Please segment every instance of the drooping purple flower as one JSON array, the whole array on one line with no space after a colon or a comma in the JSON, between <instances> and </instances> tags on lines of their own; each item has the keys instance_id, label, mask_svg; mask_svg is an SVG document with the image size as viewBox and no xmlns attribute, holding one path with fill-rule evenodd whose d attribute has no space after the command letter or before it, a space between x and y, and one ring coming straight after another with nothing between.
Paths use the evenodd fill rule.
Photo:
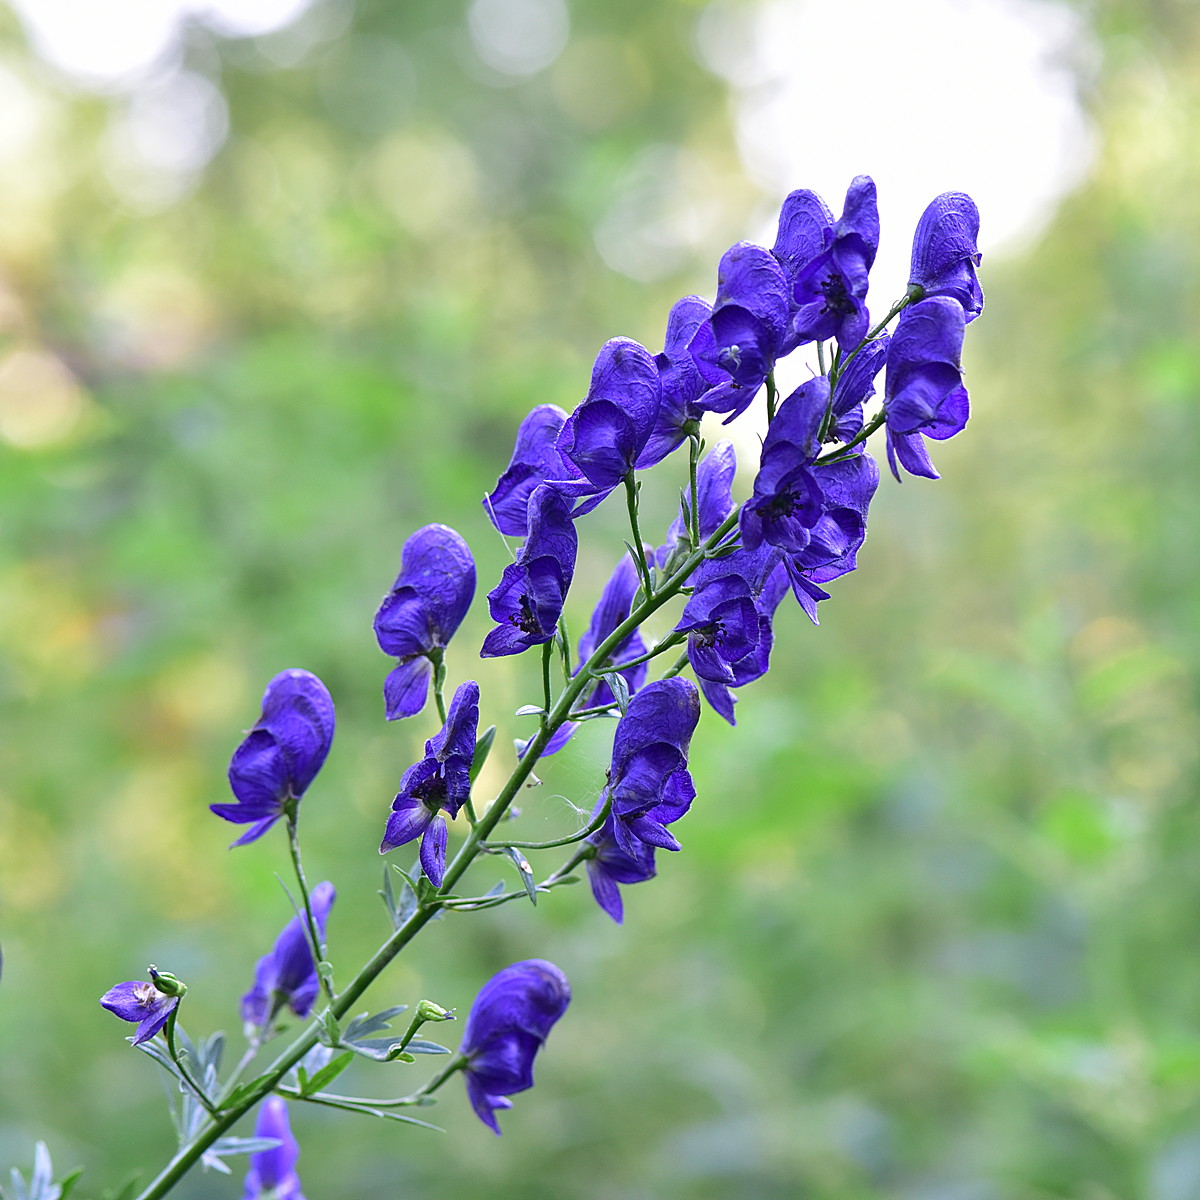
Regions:
<instances>
[{"instance_id":1,"label":"drooping purple flower","mask_svg":"<svg viewBox=\"0 0 1200 1200\"><path fill-rule=\"evenodd\" d=\"M897 462L912 474L934 479L938 478L922 437L944 440L961 431L969 418L969 398L962 381L960 358L965 326L963 305L948 296L935 296L921 301L904 310L888 348L885 387L885 404L888 458L894 475L900 478Z\"/></svg>"},{"instance_id":2,"label":"drooping purple flower","mask_svg":"<svg viewBox=\"0 0 1200 1200\"><path fill-rule=\"evenodd\" d=\"M543 484L534 490L529 500L529 534L515 561L504 569L500 582L488 595L489 611L497 625L486 637L481 650L482 658L509 655L549 641L554 635L574 570L578 541L570 510L570 500L551 484Z\"/></svg>"},{"instance_id":3,"label":"drooping purple flower","mask_svg":"<svg viewBox=\"0 0 1200 1200\"><path fill-rule=\"evenodd\" d=\"M550 481L578 481L581 477L576 467L559 452L556 444L568 415L556 405L546 404L535 407L520 424L509 465L483 503L490 519L499 532L508 536L523 537L528 536L528 501L534 489L542 483Z\"/></svg>"},{"instance_id":4,"label":"drooping purple flower","mask_svg":"<svg viewBox=\"0 0 1200 1200\"><path fill-rule=\"evenodd\" d=\"M434 885L440 887L444 878L447 828L443 812L454 818L470 795L470 771L475 751L479 712L479 688L475 681L467 681L456 688L442 731L426 742L424 757L405 772L395 799L380 849L381 854L421 837L420 860L425 873Z\"/></svg>"},{"instance_id":5,"label":"drooping purple flower","mask_svg":"<svg viewBox=\"0 0 1200 1200\"><path fill-rule=\"evenodd\" d=\"M867 512L879 480L878 466L870 455L860 450L843 459L814 466L813 472L823 497L822 515L810 532L809 542L800 552L786 557L785 562L795 597L814 624L818 624L817 603L829 596L820 585L854 570L857 564L856 554L865 539Z\"/></svg>"},{"instance_id":6,"label":"drooping purple flower","mask_svg":"<svg viewBox=\"0 0 1200 1200\"><path fill-rule=\"evenodd\" d=\"M279 1144L269 1149L251 1154L246 1178L243 1200L305 1200L295 1168L299 1153L299 1146L290 1129L285 1100L272 1093L263 1100L255 1127L256 1137L276 1139Z\"/></svg>"},{"instance_id":7,"label":"drooping purple flower","mask_svg":"<svg viewBox=\"0 0 1200 1200\"><path fill-rule=\"evenodd\" d=\"M711 386L699 370L689 348L701 325L711 319L712 305L694 294L678 300L669 314L663 351L655 359L661 380L662 400L652 432L638 458L637 467L643 469L653 466L684 442L690 422L697 422L708 408L705 402Z\"/></svg>"},{"instance_id":8,"label":"drooping purple flower","mask_svg":"<svg viewBox=\"0 0 1200 1200\"><path fill-rule=\"evenodd\" d=\"M300 1019L308 1016L319 990L319 978L306 932L304 916L296 915L287 924L279 935L271 952L261 958L256 965L253 986L241 999L241 1017L246 1024L262 1028L286 1004ZM312 890L310 900L319 935L323 940L330 910L336 897L335 887L328 881L319 884Z\"/></svg>"},{"instance_id":9,"label":"drooping purple flower","mask_svg":"<svg viewBox=\"0 0 1200 1200\"><path fill-rule=\"evenodd\" d=\"M384 598L373 622L378 643L383 652L399 659L384 683L384 694L388 721L418 714L426 702L434 665L466 614L475 591L475 565L468 545L456 531L445 525L431 524L416 531L406 542L402 550L400 571L389 593Z\"/></svg>"},{"instance_id":10,"label":"drooping purple flower","mask_svg":"<svg viewBox=\"0 0 1200 1200\"><path fill-rule=\"evenodd\" d=\"M665 828L686 813L696 793L687 765L688 748L699 717L699 698L695 685L679 676L652 682L636 694L617 726L605 793L611 799L612 833L617 844L630 858L639 859L641 843L677 851L681 845Z\"/></svg>"},{"instance_id":11,"label":"drooping purple flower","mask_svg":"<svg viewBox=\"0 0 1200 1200\"><path fill-rule=\"evenodd\" d=\"M739 519L744 547L755 551L764 541L792 554L808 545L812 528L823 513L823 497L811 468L820 449L819 432L829 408L830 390L827 377L819 376L801 385L781 404L765 438L753 495L742 508Z\"/></svg>"},{"instance_id":12,"label":"drooping purple flower","mask_svg":"<svg viewBox=\"0 0 1200 1200\"><path fill-rule=\"evenodd\" d=\"M115 985L100 998L100 1005L123 1020L138 1025L131 1043L137 1045L147 1041L160 1031L179 1002L181 996L168 994L156 987L154 981L127 981Z\"/></svg>"},{"instance_id":13,"label":"drooping purple flower","mask_svg":"<svg viewBox=\"0 0 1200 1200\"><path fill-rule=\"evenodd\" d=\"M628 853L617 844L613 819L610 813L601 828L586 839L595 849L594 855L587 863L589 881L594 898L600 907L619 925L623 920L623 904L619 885L627 885L648 880L656 875L655 846L636 839ZM597 811L603 803L603 796L597 806Z\"/></svg>"},{"instance_id":14,"label":"drooping purple flower","mask_svg":"<svg viewBox=\"0 0 1200 1200\"><path fill-rule=\"evenodd\" d=\"M811 261L799 265L794 278L792 298L795 304L793 327L799 344L835 337L843 352L849 353L863 340L869 328L869 315L865 304L869 271L874 262L880 235L875 185L868 176L862 175L851 181L841 218L833 228L829 244Z\"/></svg>"},{"instance_id":15,"label":"drooping purple flower","mask_svg":"<svg viewBox=\"0 0 1200 1200\"><path fill-rule=\"evenodd\" d=\"M788 591L789 574L784 562L779 561L778 555L768 551L765 557L767 562L774 562L763 586L752 594L758 621L758 637L753 647L744 656L729 663L732 680L723 682L697 676L700 690L712 708L731 725L736 725L734 710L736 699L731 690L742 687L766 674L773 645L773 618L779 604Z\"/></svg>"},{"instance_id":16,"label":"drooping purple flower","mask_svg":"<svg viewBox=\"0 0 1200 1200\"><path fill-rule=\"evenodd\" d=\"M587 480L594 495L582 504L575 516L590 510L625 478L634 468L654 428L661 402L662 389L657 362L647 349L634 340L621 337L606 342L596 358L587 395L566 421L557 441L558 452Z\"/></svg>"},{"instance_id":17,"label":"drooping purple flower","mask_svg":"<svg viewBox=\"0 0 1200 1200\"><path fill-rule=\"evenodd\" d=\"M967 324L982 312L984 300L976 269L982 259L977 247L980 214L974 202L966 193L948 192L936 197L923 212L914 235L909 284L921 288L920 297L944 296L952 298L962 306Z\"/></svg>"},{"instance_id":18,"label":"drooping purple flower","mask_svg":"<svg viewBox=\"0 0 1200 1200\"><path fill-rule=\"evenodd\" d=\"M741 413L753 400L776 361L796 345L791 329L789 285L783 266L769 250L749 242L739 242L722 256L718 276L718 291L711 318L699 326L689 348L700 373L713 389L704 397L707 411L729 413L728 422Z\"/></svg>"},{"instance_id":19,"label":"drooping purple flower","mask_svg":"<svg viewBox=\"0 0 1200 1200\"><path fill-rule=\"evenodd\" d=\"M265 689L261 717L234 753L227 774L237 803L210 805L211 811L229 822L252 825L233 845L243 845L255 841L283 815L287 806L300 800L327 757L335 729L334 707L327 688L312 672L300 669L288 669L275 676Z\"/></svg>"},{"instance_id":20,"label":"drooping purple flower","mask_svg":"<svg viewBox=\"0 0 1200 1200\"><path fill-rule=\"evenodd\" d=\"M715 445L700 461L697 468L697 504L699 515L699 534L702 541L712 536L733 510L732 486L736 473L736 455L731 441L723 440ZM690 534L683 511L679 512L669 528L665 543L656 550L654 556L656 564L669 571L675 553L691 547ZM690 506L690 494L685 500Z\"/></svg>"},{"instance_id":21,"label":"drooping purple flower","mask_svg":"<svg viewBox=\"0 0 1200 1200\"><path fill-rule=\"evenodd\" d=\"M552 1028L565 1011L571 998L570 986L563 972L552 963L536 959L517 962L495 974L481 989L466 1020L460 1052L467 1061L464 1074L468 1098L481 1121L499 1135L501 1131L495 1113L513 1106L507 1097L533 1086L533 1061Z\"/></svg>"}]
</instances>

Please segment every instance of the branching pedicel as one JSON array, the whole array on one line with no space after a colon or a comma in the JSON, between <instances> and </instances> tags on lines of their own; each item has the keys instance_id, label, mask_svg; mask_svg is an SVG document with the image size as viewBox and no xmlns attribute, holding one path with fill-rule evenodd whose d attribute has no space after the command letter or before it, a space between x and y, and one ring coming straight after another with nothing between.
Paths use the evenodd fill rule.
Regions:
<instances>
[{"instance_id":1,"label":"branching pedicel","mask_svg":"<svg viewBox=\"0 0 1200 1200\"><path fill-rule=\"evenodd\" d=\"M475 594L475 563L464 540L446 525L426 525L405 542L399 575L374 620L379 646L398 661L383 687L388 720L417 716L433 691L441 726L403 776L379 848L384 854L420 838L419 873L385 871L384 897L394 929L375 954L338 990L324 936L335 889L327 881L310 890L301 865L298 806L330 751L334 706L322 682L305 670L288 670L269 682L260 719L233 755L228 774L236 803L211 806L219 817L251 827L234 845L254 841L283 818L297 876L296 915L258 966L241 1006L248 1046L231 1075L219 1078L223 1034L194 1045L177 1022L186 988L165 971L114 986L100 1003L138 1029L130 1039L176 1078L180 1149L139 1198L161 1198L198 1162L226 1171L225 1157L250 1154L245 1195L301 1198L285 1099L422 1124L403 1110L429 1105L441 1085L460 1072L478 1117L499 1134L496 1112L533 1083L533 1060L570 1000L569 984L558 967L538 959L515 963L485 983L468 1015L459 1053L417 1036L424 1024L452 1019L453 1012L421 1000L402 1032L388 1032L405 1007L349 1018L368 985L438 912L492 908L572 882L583 865L598 905L618 923L623 915L621 888L652 878L657 851L681 849L672 829L696 798L687 758L703 699L732 725L736 691L767 672L775 612L789 591L814 624L828 583L855 568L879 472L864 443L882 425L892 472L937 477L924 439L946 439L964 428L969 410L959 362L965 326L980 313L978 213L969 196L949 192L930 203L916 230L908 289L874 327L864 301L880 234L874 183L862 175L850 184L840 220L813 191L796 191L785 200L773 248L739 242L721 258L715 303L690 295L673 306L659 355L624 337L601 348L586 396L572 414L542 404L521 422L512 458L484 505L498 531L525 542L487 598L494 625L482 645L484 658L540 648L540 702L520 711L539 720L503 788L490 803L478 805L471 788L493 745L494 726L478 736L479 686L465 680L445 706L446 650ZM540 843L493 836L539 758L560 751L584 720L618 718L606 783L589 821L570 836ZM573 656L563 615L578 552L577 520L619 489L625 496L631 535ZM709 412L736 419L765 388L768 424L750 500L733 504L734 449L726 440L704 453L699 420ZM354 1057L413 1063L417 1054L451 1055L446 1066L412 1094L382 1101L328 1090ZM637 475L687 445L681 510L657 548L644 542ZM520 884L475 896L459 890L468 870L482 854L508 856ZM775 363L803 345L815 345L819 373L779 401ZM284 1008L311 1021L270 1064L243 1082ZM640 632L648 617L677 597L684 599L674 630L649 647ZM28 1195L51 1200L74 1179L55 1184L41 1146ZM525 853L569 847L565 862L540 880ZM463 814L470 831L449 863L446 819ZM868 419L863 413L880 369L887 369L883 403ZM227 1131L257 1107L255 1137L230 1137ZM670 665L650 683L651 664L666 654Z\"/></svg>"}]
</instances>

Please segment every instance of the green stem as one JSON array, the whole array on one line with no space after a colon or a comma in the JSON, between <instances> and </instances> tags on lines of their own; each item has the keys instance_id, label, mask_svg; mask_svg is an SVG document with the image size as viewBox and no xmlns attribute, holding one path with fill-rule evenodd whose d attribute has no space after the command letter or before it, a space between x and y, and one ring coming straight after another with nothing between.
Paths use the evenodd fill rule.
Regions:
<instances>
[{"instance_id":1,"label":"green stem","mask_svg":"<svg viewBox=\"0 0 1200 1200\"><path fill-rule=\"evenodd\" d=\"M686 635L673 630L651 650L635 658L606 666L591 669L591 674L596 677L608 674L617 673L649 661L677 645L685 639Z\"/></svg>"},{"instance_id":2,"label":"green stem","mask_svg":"<svg viewBox=\"0 0 1200 1200\"><path fill-rule=\"evenodd\" d=\"M573 676L490 808L480 818L447 868L439 895L423 903L375 952L328 1007L334 1017L341 1020L402 949L428 924L443 906L443 900L484 849L484 844L524 785L543 749L559 726L570 717L570 708L593 679L591 669L606 661L623 641L680 590L706 557L737 524L736 510L680 564L653 595L645 597L595 650L584 667ZM229 1109L221 1111L180 1150L138 1196L136 1200L160 1200L190 1171L216 1140L279 1085L286 1074L318 1043L323 1026L322 1013L273 1060L256 1087ZM545 883L552 884L590 856L595 848L586 844ZM449 1067L418 1096L439 1085L454 1072Z\"/></svg>"},{"instance_id":3,"label":"green stem","mask_svg":"<svg viewBox=\"0 0 1200 1200\"><path fill-rule=\"evenodd\" d=\"M863 442L883 424L886 418L886 411L881 409L851 440L833 450L819 456L815 461L815 466L837 461L848 456L852 448Z\"/></svg>"},{"instance_id":4,"label":"green stem","mask_svg":"<svg viewBox=\"0 0 1200 1200\"><path fill-rule=\"evenodd\" d=\"M775 383L773 370L766 376L767 400L768 426L774 421L777 409L778 392Z\"/></svg>"},{"instance_id":5,"label":"green stem","mask_svg":"<svg viewBox=\"0 0 1200 1200\"><path fill-rule=\"evenodd\" d=\"M440 718L444 726L447 718L447 711L444 698L444 687L446 676L446 670L444 660L444 648L438 646L428 654L433 666L433 686L435 701Z\"/></svg>"},{"instance_id":6,"label":"green stem","mask_svg":"<svg viewBox=\"0 0 1200 1200\"><path fill-rule=\"evenodd\" d=\"M544 643L542 649L542 676L545 714L542 719L544 722L552 707L551 664L554 647L554 637Z\"/></svg>"},{"instance_id":7,"label":"green stem","mask_svg":"<svg viewBox=\"0 0 1200 1200\"><path fill-rule=\"evenodd\" d=\"M923 290L912 285L904 297L894 303L886 315L865 337L843 361L835 364L830 377L831 388L860 352L880 335L897 315L907 307L922 297Z\"/></svg>"},{"instance_id":8,"label":"green stem","mask_svg":"<svg viewBox=\"0 0 1200 1200\"><path fill-rule=\"evenodd\" d=\"M660 678L665 679L673 678L678 675L688 666L689 658L687 651L685 650L676 661Z\"/></svg>"},{"instance_id":9,"label":"green stem","mask_svg":"<svg viewBox=\"0 0 1200 1200\"><path fill-rule=\"evenodd\" d=\"M491 841L486 844L485 849L501 849L510 847L522 849L543 850L571 844L582 840L602 827L610 809L611 799L605 801L601 809L588 825L572 834L545 842L517 841Z\"/></svg>"},{"instance_id":10,"label":"green stem","mask_svg":"<svg viewBox=\"0 0 1200 1200\"><path fill-rule=\"evenodd\" d=\"M202 1086L193 1076L178 1051L175 1035L175 1030L178 1012L180 1005L176 1004L169 1013L164 1030L169 1055L197 1100L212 1116L216 1116L218 1111Z\"/></svg>"},{"instance_id":11,"label":"green stem","mask_svg":"<svg viewBox=\"0 0 1200 1200\"><path fill-rule=\"evenodd\" d=\"M286 819L290 853L302 900L305 925L310 948L314 956L314 967L323 962L325 958L325 949L312 908L310 893L302 864L299 843L297 801L291 800L286 810ZM322 988L332 1003L334 997L329 979L318 971Z\"/></svg>"},{"instance_id":12,"label":"green stem","mask_svg":"<svg viewBox=\"0 0 1200 1200\"><path fill-rule=\"evenodd\" d=\"M645 549L640 532L638 513L638 494L634 471L630 470L624 478L627 500L627 506L633 540L635 559L646 598L651 597L653 591L648 563L645 554Z\"/></svg>"},{"instance_id":13,"label":"green stem","mask_svg":"<svg viewBox=\"0 0 1200 1200\"><path fill-rule=\"evenodd\" d=\"M693 432L689 438L690 447L689 452L690 517L690 526L691 542L693 547L698 546L700 542L700 519L698 509L698 463L701 447L701 442L698 432Z\"/></svg>"}]
</instances>

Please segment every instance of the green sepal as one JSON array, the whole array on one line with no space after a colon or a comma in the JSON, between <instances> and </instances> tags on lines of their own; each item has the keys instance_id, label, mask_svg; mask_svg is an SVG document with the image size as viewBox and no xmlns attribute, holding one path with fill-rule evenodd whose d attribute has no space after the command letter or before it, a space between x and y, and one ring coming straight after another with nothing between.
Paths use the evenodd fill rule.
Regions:
<instances>
[{"instance_id":1,"label":"green sepal","mask_svg":"<svg viewBox=\"0 0 1200 1200\"><path fill-rule=\"evenodd\" d=\"M496 725L490 725L477 739L469 774L471 782L475 781L483 767L488 757L495 739Z\"/></svg>"}]
</instances>

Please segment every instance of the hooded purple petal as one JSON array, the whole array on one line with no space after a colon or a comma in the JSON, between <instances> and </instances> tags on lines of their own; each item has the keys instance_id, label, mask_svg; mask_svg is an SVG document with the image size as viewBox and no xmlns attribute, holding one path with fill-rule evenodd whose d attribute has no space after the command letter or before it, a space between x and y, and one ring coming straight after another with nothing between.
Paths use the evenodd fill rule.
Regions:
<instances>
[{"instance_id":1,"label":"hooded purple petal","mask_svg":"<svg viewBox=\"0 0 1200 1200\"><path fill-rule=\"evenodd\" d=\"M982 312L984 300L976 270L981 260L977 245L979 226L978 210L973 200L964 193L948 192L936 197L923 212L914 235L909 284L921 287L923 296L946 296L955 299L965 311L968 323Z\"/></svg>"},{"instance_id":2,"label":"hooded purple petal","mask_svg":"<svg viewBox=\"0 0 1200 1200\"><path fill-rule=\"evenodd\" d=\"M570 510L569 500L551 485L541 485L530 497L529 535L515 562L504 569L500 582L488 595L489 611L497 624L484 641L481 657L490 657L512 654L548 641L554 636L574 570L578 541Z\"/></svg>"},{"instance_id":3,"label":"hooded purple petal","mask_svg":"<svg viewBox=\"0 0 1200 1200\"><path fill-rule=\"evenodd\" d=\"M287 802L300 799L325 761L331 745L335 726L334 706L325 685L309 671L291 668L274 677L264 693L262 716L232 756L228 776L237 804L210 805L211 810L226 820L241 824L255 823L255 827L234 844L244 844L257 838L282 815Z\"/></svg>"},{"instance_id":4,"label":"hooded purple petal","mask_svg":"<svg viewBox=\"0 0 1200 1200\"><path fill-rule=\"evenodd\" d=\"M160 991L150 981L126 981L113 987L101 997L100 1004L122 1020L138 1025L132 1043L138 1045L150 1039L164 1026L168 1018L179 1002L179 996L169 996Z\"/></svg>"},{"instance_id":5,"label":"hooded purple petal","mask_svg":"<svg viewBox=\"0 0 1200 1200\"><path fill-rule=\"evenodd\" d=\"M509 466L499 479L496 486L483 502L490 519L499 532L508 536L525 537L528 533L528 500L534 489L542 483L555 480L570 480L578 476L578 471L558 452L557 443L567 416L557 405L547 404L535 407L520 424Z\"/></svg>"},{"instance_id":6,"label":"hooded purple petal","mask_svg":"<svg viewBox=\"0 0 1200 1200\"><path fill-rule=\"evenodd\" d=\"M533 1060L554 1025L567 1008L571 995L568 981L559 968L543 960L525 960L503 969L485 984L473 1004L465 1025L461 1052L468 1061L465 1073L468 1095L481 1120L499 1134L493 1111L511 1106L505 1097L533 1086Z\"/></svg>"},{"instance_id":7,"label":"hooded purple petal","mask_svg":"<svg viewBox=\"0 0 1200 1200\"><path fill-rule=\"evenodd\" d=\"M833 236L834 215L821 197L810 190L802 189L791 192L781 207L777 236L772 252L784 267L790 284L799 270L810 263L828 248Z\"/></svg>"}]
</instances>

